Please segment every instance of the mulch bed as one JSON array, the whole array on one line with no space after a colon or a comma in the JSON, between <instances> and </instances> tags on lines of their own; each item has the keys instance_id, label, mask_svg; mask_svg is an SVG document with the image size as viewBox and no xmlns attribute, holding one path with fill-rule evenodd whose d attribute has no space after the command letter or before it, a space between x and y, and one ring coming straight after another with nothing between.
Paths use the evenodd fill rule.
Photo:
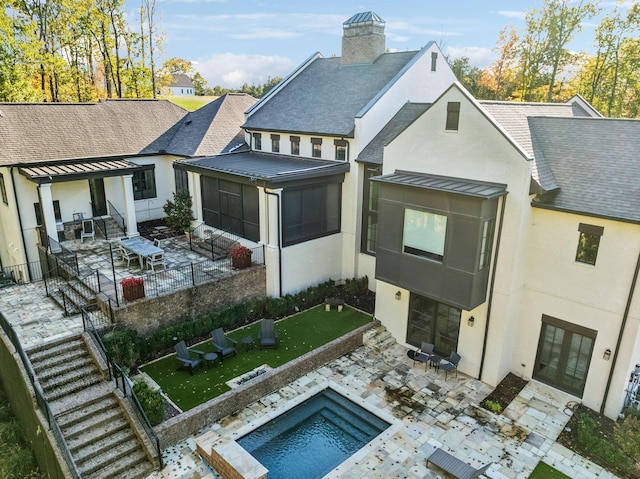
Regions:
<instances>
[{"instance_id":1,"label":"mulch bed","mask_svg":"<svg viewBox=\"0 0 640 479\"><path fill-rule=\"evenodd\" d=\"M510 372L481 403L480 405L485 408L491 410L491 408L485 406L486 401L491 401L500 405L503 411L512 402L526 385L528 381Z\"/></svg>"}]
</instances>

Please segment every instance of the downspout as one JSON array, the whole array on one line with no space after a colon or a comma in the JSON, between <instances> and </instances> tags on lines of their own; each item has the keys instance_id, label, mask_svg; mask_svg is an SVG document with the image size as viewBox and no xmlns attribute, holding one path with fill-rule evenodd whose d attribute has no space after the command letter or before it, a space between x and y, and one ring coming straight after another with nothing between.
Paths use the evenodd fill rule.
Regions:
<instances>
[{"instance_id":1,"label":"downspout","mask_svg":"<svg viewBox=\"0 0 640 479\"><path fill-rule=\"evenodd\" d=\"M276 193L269 191L265 187L265 194L275 196L277 200L277 234L278 256L279 286L279 290L278 297L282 297L282 249L280 237L281 233L280 204L280 195Z\"/></svg>"},{"instance_id":2,"label":"downspout","mask_svg":"<svg viewBox=\"0 0 640 479\"><path fill-rule=\"evenodd\" d=\"M493 260L493 268L489 291L489 296L487 308L487 314L483 342L481 360L478 379L481 380L484 367L488 337L491 312L497 266L500 245L504 219L504 214L506 206L506 195L503 195L502 206L500 213L500 218L497 237L495 254Z\"/></svg>"},{"instance_id":3,"label":"downspout","mask_svg":"<svg viewBox=\"0 0 640 479\"><path fill-rule=\"evenodd\" d=\"M600 409L600 414L604 414L605 407L611 385L621 343L628 318L631 305L633 299L634 291L636 287L637 280L640 270L640 253L639 253L627 301L623 315L622 322L614 351L612 363L609 373L607 383L604 391L603 400Z\"/></svg>"},{"instance_id":4,"label":"downspout","mask_svg":"<svg viewBox=\"0 0 640 479\"><path fill-rule=\"evenodd\" d=\"M27 264L31 263L28 256L28 251L26 247L26 243L24 235L24 231L21 216L16 187L14 175L14 168L13 165L10 169L11 173L12 189L13 187L14 196L19 224L20 234L24 253ZM29 280L31 280L30 267L26 267L27 271L29 275Z\"/></svg>"}]
</instances>

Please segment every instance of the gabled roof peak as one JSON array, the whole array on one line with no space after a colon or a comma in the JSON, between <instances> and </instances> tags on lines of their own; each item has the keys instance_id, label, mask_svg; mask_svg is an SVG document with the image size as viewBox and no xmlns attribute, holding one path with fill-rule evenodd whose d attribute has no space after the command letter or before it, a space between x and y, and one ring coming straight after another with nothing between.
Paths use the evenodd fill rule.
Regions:
<instances>
[{"instance_id":1,"label":"gabled roof peak","mask_svg":"<svg viewBox=\"0 0 640 479\"><path fill-rule=\"evenodd\" d=\"M355 26L359 24L366 23L379 24L377 25L384 26L386 22L373 11L368 12L364 12L358 13L353 16L343 23L343 27L347 28L351 26Z\"/></svg>"}]
</instances>

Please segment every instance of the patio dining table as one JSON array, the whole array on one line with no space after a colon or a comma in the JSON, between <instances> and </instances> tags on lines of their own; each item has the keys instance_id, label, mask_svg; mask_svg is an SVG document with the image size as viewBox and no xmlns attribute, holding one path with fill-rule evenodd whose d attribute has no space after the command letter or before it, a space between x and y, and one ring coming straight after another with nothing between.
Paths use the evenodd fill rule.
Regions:
<instances>
[{"instance_id":1,"label":"patio dining table","mask_svg":"<svg viewBox=\"0 0 640 479\"><path fill-rule=\"evenodd\" d=\"M163 249L156 246L151 242L143 238L138 236L119 241L126 249L138 255L141 268L142 271L146 262L146 258L155 254L164 253Z\"/></svg>"}]
</instances>

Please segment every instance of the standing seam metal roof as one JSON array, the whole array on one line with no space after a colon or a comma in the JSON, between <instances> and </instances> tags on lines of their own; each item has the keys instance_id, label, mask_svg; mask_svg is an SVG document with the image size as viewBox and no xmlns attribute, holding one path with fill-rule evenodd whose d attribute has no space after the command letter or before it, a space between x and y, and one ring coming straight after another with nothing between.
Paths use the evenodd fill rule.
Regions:
<instances>
[{"instance_id":1,"label":"standing seam metal roof","mask_svg":"<svg viewBox=\"0 0 640 479\"><path fill-rule=\"evenodd\" d=\"M505 195L507 185L466 179L408 172L398 170L395 173L372 178L373 180L388 183L434 190L486 199L496 198Z\"/></svg>"}]
</instances>

